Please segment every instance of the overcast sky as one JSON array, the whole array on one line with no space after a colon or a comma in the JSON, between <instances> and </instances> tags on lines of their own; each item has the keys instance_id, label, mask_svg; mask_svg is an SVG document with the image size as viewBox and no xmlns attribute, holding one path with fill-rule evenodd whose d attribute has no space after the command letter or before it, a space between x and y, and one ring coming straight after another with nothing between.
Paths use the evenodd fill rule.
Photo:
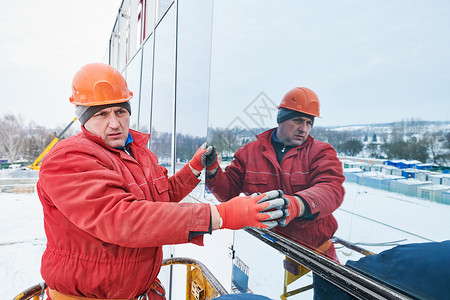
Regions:
<instances>
[{"instance_id":1,"label":"overcast sky","mask_svg":"<svg viewBox=\"0 0 450 300\"><path fill-rule=\"evenodd\" d=\"M10 113L16 115L20 115L28 122L33 121L40 125L50 128L67 125L75 117L73 108L68 99L71 93L71 82L74 74L82 65L92 62L102 62L121 0L42 0L38 1L24 0L22 1L3 1L0 11L0 84L2 108L0 114Z\"/></svg>"},{"instance_id":2,"label":"overcast sky","mask_svg":"<svg viewBox=\"0 0 450 300\"><path fill-rule=\"evenodd\" d=\"M277 105L286 91L295 86L307 86L316 91L320 98L322 119L317 122L319 126L380 123L413 119L450 121L450 2L445 0L419 1L410 0L365 2L353 0L339 1L324 1L214 0L214 13L211 91L211 115L238 115L263 91ZM74 116L74 110L68 99L71 93L71 81L75 72L84 64L103 60L109 38L121 0L47 0L37 1L26 0L3 2L0 14L0 83L2 108L0 114L11 113L49 128L67 125Z\"/></svg>"}]
</instances>

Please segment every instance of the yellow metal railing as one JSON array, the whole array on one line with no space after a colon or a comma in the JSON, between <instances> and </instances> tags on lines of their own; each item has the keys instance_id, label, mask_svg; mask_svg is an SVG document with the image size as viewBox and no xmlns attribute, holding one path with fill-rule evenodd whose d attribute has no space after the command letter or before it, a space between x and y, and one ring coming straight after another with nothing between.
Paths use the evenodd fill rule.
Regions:
<instances>
[{"instance_id":1,"label":"yellow metal railing","mask_svg":"<svg viewBox=\"0 0 450 300\"><path fill-rule=\"evenodd\" d=\"M199 261L189 258L172 258L168 259L164 259L162 264L163 266L178 265L186 265L187 269L186 276L186 300L209 300L228 293L214 275ZM36 300L43 299L43 296L47 288L46 282L42 282L25 290L15 297L13 300Z\"/></svg>"}]
</instances>

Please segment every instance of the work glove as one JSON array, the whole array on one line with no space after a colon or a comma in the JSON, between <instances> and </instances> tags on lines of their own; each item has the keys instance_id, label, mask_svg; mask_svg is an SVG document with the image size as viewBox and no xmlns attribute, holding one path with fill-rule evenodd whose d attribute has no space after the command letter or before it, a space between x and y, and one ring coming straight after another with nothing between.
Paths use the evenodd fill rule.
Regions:
<instances>
[{"instance_id":1,"label":"work glove","mask_svg":"<svg viewBox=\"0 0 450 300\"><path fill-rule=\"evenodd\" d=\"M216 168L218 166L217 157L217 152L213 146L208 146L205 142L196 152L190 162L189 161L190 166L198 171L202 171L205 167L209 170Z\"/></svg>"},{"instance_id":2,"label":"work glove","mask_svg":"<svg viewBox=\"0 0 450 300\"><path fill-rule=\"evenodd\" d=\"M284 205L282 209L283 213L283 217L281 217L278 221L278 225L282 226L283 227L287 226L288 223L294 219L300 216L301 211L300 210L301 207L299 201L302 201L301 200L294 196L286 195L284 195L283 191L279 190L280 195L285 201Z\"/></svg>"},{"instance_id":3,"label":"work glove","mask_svg":"<svg viewBox=\"0 0 450 300\"><path fill-rule=\"evenodd\" d=\"M270 191L270 192L259 194L254 194L251 196L237 196L228 201L216 206L217 209L223 221L221 228L224 228L236 230L247 226L261 228L272 229L278 225L278 219L284 216L282 209L285 203L284 199L279 197L279 191Z\"/></svg>"},{"instance_id":4,"label":"work glove","mask_svg":"<svg viewBox=\"0 0 450 300\"><path fill-rule=\"evenodd\" d=\"M218 157L217 151L216 150L214 146L212 146L212 150L210 154L208 155L206 155L205 164L206 170L213 170L219 166Z\"/></svg>"}]
</instances>

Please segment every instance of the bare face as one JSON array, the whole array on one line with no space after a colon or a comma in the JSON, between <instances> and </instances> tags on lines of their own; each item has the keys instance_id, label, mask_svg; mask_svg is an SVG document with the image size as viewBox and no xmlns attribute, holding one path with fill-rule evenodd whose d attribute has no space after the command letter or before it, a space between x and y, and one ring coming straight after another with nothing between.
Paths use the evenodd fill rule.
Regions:
<instances>
[{"instance_id":1,"label":"bare face","mask_svg":"<svg viewBox=\"0 0 450 300\"><path fill-rule=\"evenodd\" d=\"M92 116L83 126L91 133L102 138L103 141L109 146L113 148L123 147L124 146L128 136L130 119L130 115L127 109L120 107L116 106L103 109Z\"/></svg>"},{"instance_id":2,"label":"bare face","mask_svg":"<svg viewBox=\"0 0 450 300\"><path fill-rule=\"evenodd\" d=\"M285 145L296 146L300 146L306 141L309 134L312 128L313 123L311 119L304 117L295 117L297 118L292 118L278 124L278 128L276 132L276 139L280 141Z\"/></svg>"}]
</instances>

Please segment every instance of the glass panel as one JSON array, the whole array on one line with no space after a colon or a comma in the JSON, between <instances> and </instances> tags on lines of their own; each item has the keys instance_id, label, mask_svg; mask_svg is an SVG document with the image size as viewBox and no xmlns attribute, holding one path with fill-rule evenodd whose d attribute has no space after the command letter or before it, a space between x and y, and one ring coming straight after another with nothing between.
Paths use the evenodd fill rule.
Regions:
<instances>
[{"instance_id":1,"label":"glass panel","mask_svg":"<svg viewBox=\"0 0 450 300\"><path fill-rule=\"evenodd\" d=\"M174 2L173 0L160 0L156 3L158 3L158 20L163 17L166 12L169 8Z\"/></svg>"},{"instance_id":2,"label":"glass panel","mask_svg":"<svg viewBox=\"0 0 450 300\"><path fill-rule=\"evenodd\" d=\"M118 65L119 45L118 21L116 23L110 37L110 53L109 64L115 68L117 69Z\"/></svg>"},{"instance_id":3,"label":"glass panel","mask_svg":"<svg viewBox=\"0 0 450 300\"><path fill-rule=\"evenodd\" d=\"M147 0L146 3L146 13L145 17L146 19L145 26L145 38L146 38L152 34L155 24L155 0Z\"/></svg>"},{"instance_id":4,"label":"glass panel","mask_svg":"<svg viewBox=\"0 0 450 300\"><path fill-rule=\"evenodd\" d=\"M144 40L145 34L145 17L146 9L144 3L146 1L139 1L137 4L137 23L136 27L137 29L135 33L136 35L136 48L140 47Z\"/></svg>"},{"instance_id":5,"label":"glass panel","mask_svg":"<svg viewBox=\"0 0 450 300\"><path fill-rule=\"evenodd\" d=\"M146 133L150 133L151 106L151 98L153 83L152 85L153 69L153 37L150 37L144 44L142 49L143 53L142 74L141 99L140 103L139 118L139 131Z\"/></svg>"},{"instance_id":6,"label":"glass panel","mask_svg":"<svg viewBox=\"0 0 450 300\"><path fill-rule=\"evenodd\" d=\"M141 73L141 61L142 53L140 50L135 56L128 66L126 70L126 78L129 90L133 92L133 97L130 101L131 107L131 111L132 113L130 117L130 128L135 130L139 128L138 124L140 97Z\"/></svg>"},{"instance_id":7,"label":"glass panel","mask_svg":"<svg viewBox=\"0 0 450 300\"><path fill-rule=\"evenodd\" d=\"M129 42L128 40L129 45L128 49L130 57L134 56L137 51L140 47L143 40L141 39L142 33L142 25L141 21L142 15L142 11L143 7L140 1L131 1L130 4L130 11L129 9L130 17L130 21L128 37L129 35Z\"/></svg>"},{"instance_id":8,"label":"glass panel","mask_svg":"<svg viewBox=\"0 0 450 300\"><path fill-rule=\"evenodd\" d=\"M176 118L177 138L176 155L177 169L181 168L191 159L195 152L206 140L206 134L208 110L210 58L211 46L211 33L212 1L179 1L178 46L177 91ZM202 198L204 187L204 182L202 181L191 195L198 200Z\"/></svg>"},{"instance_id":9,"label":"glass panel","mask_svg":"<svg viewBox=\"0 0 450 300\"><path fill-rule=\"evenodd\" d=\"M130 32L129 30L130 26L130 9L129 0L124 0L120 11L118 21L119 45L118 68L120 72L124 69L130 58L130 52L129 54L130 44L129 46L130 38L129 36Z\"/></svg>"},{"instance_id":10,"label":"glass panel","mask_svg":"<svg viewBox=\"0 0 450 300\"><path fill-rule=\"evenodd\" d=\"M450 61L448 54L448 33L441 30L450 26L448 17L449 7L433 6L427 3L391 2L375 3L333 2L319 3L292 1L273 2L215 1L214 12L211 84L209 108L208 143L217 147L221 158L221 169L229 165L236 151L267 129L277 127L277 108L286 92L297 86L307 86L317 93L321 102L321 118L315 118L311 136L331 144L348 139L336 129L327 136L320 134L330 126L337 127L350 124L394 122L401 115L436 119L432 111L420 104L425 100L437 107L449 107L436 99L448 93L448 85ZM380 167L376 175L345 170L345 185L346 193L343 204L333 212L339 226L334 235L377 254L397 245L447 240L448 236L438 228L448 228L450 222L441 212L448 213L449 205L424 201L420 196L432 200L428 193L439 193L436 189L431 191L425 187L403 187L409 194L392 193L390 189L402 175L383 174ZM255 291L265 292L262 282L280 282L280 277L271 277L271 271L260 269L267 264L267 257L250 253L249 247L240 246L240 239L235 240L236 253L249 268L251 273L269 277L258 282L250 282ZM295 172L313 173L305 156L304 169L298 170L283 166L283 176L291 178L277 187L290 194L311 187L313 180L312 175L294 178ZM364 255L336 243L338 257L341 263L360 259ZM261 193L274 176L248 177L249 172L242 176L245 185L260 185ZM249 152L248 159L257 159L261 166L267 159L265 155L255 157ZM324 203L320 203L318 220L334 210L323 211ZM403 104L403 100L420 108L413 111ZM283 267L280 259L274 259L282 271ZM281 169L272 156L274 169ZM267 295L279 298L280 292ZM303 299L302 293L291 298ZM215 190L211 179L209 189ZM441 114L441 119L448 119L446 115ZM242 189L233 194L249 191ZM416 294L415 287L408 287ZM381 276L372 274L382 280Z\"/></svg>"},{"instance_id":11,"label":"glass panel","mask_svg":"<svg viewBox=\"0 0 450 300\"><path fill-rule=\"evenodd\" d=\"M175 11L172 6L171 9L159 24L155 31L155 49L154 72L153 99L152 116L151 133L150 150L158 157L160 164L166 166L169 171L171 170L170 166L172 161L171 156L172 135L173 123L173 96L174 74L175 18Z\"/></svg>"}]
</instances>

